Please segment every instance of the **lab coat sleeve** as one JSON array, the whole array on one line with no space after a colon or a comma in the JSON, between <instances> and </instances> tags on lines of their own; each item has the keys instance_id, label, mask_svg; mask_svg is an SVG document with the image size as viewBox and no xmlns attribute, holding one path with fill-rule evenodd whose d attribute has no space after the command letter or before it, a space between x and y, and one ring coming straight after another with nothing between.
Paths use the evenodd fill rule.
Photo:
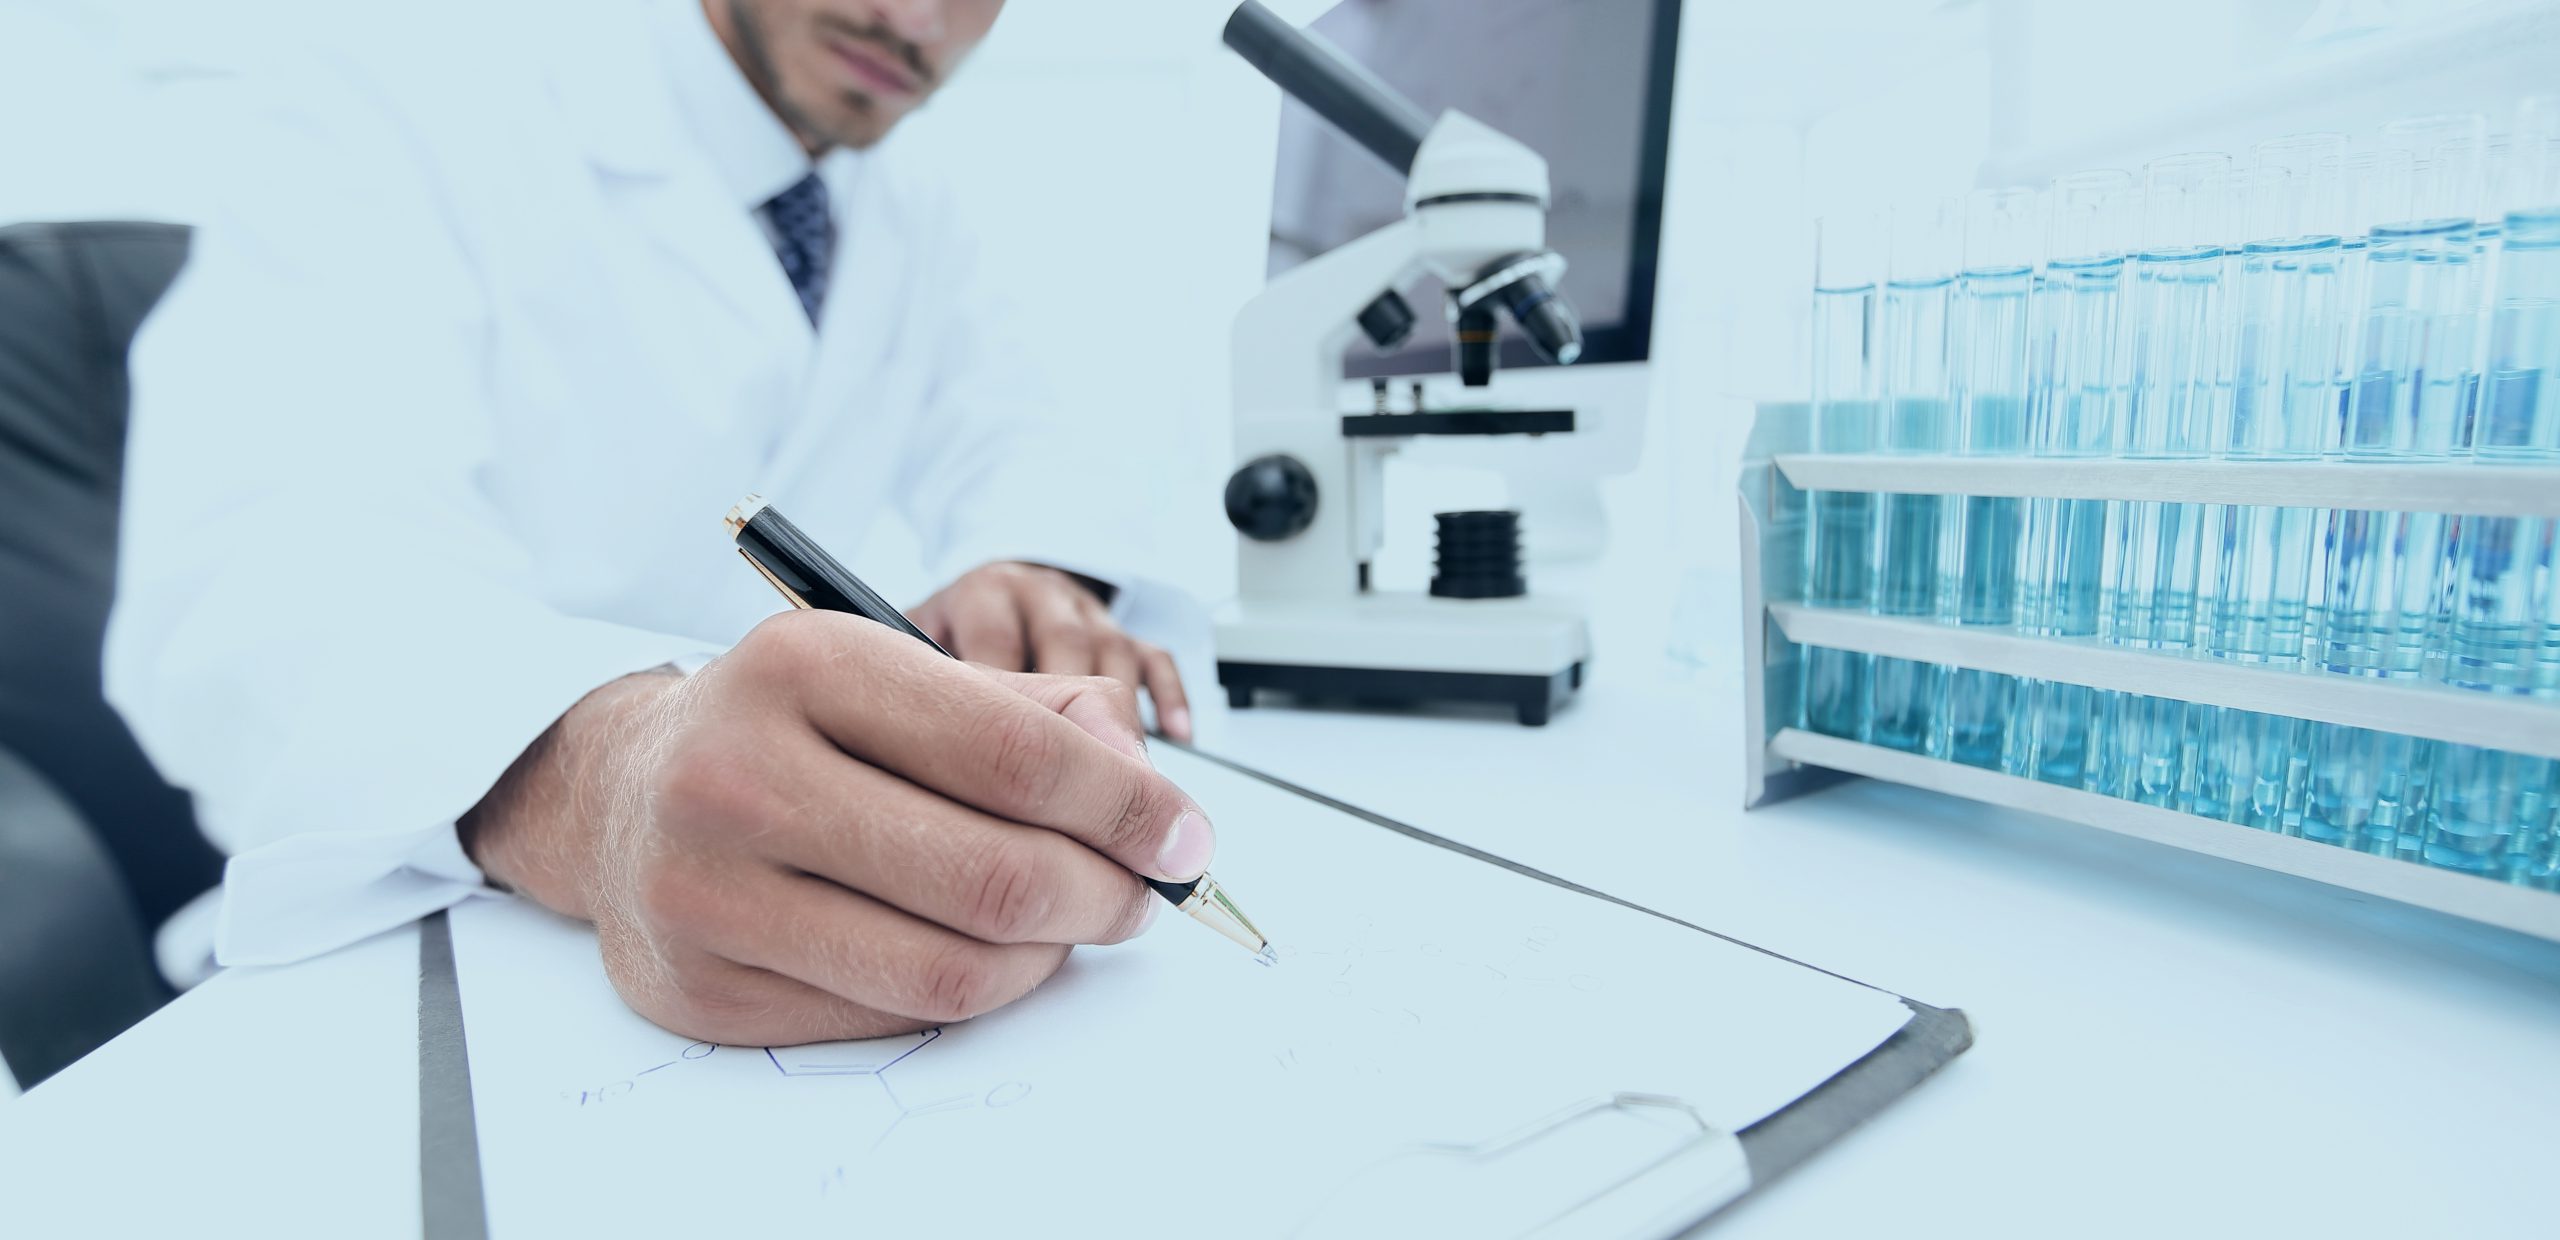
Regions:
<instances>
[{"instance_id":1,"label":"lab coat sleeve","mask_svg":"<svg viewBox=\"0 0 2560 1240\"><path fill-rule=\"evenodd\" d=\"M1066 569L1114 586L1114 616L1132 632L1167 646L1193 646L1206 628L1205 613L1189 594L1146 570L1165 561L1151 532L1183 518L1163 446L1094 394L1064 400L1041 373L1019 305L981 261L963 213L946 202L932 212L930 269L944 289L934 330L924 336L934 353L931 386L895 499L942 582L989 561L1026 561Z\"/></svg>"},{"instance_id":2,"label":"lab coat sleeve","mask_svg":"<svg viewBox=\"0 0 2560 1240\"><path fill-rule=\"evenodd\" d=\"M423 142L352 83L317 74L273 81L264 105L243 85L225 182L214 190L188 266L137 341L118 588L106 653L106 689L164 775L191 791L204 829L231 856L215 948L224 964L282 963L328 950L459 901L482 885L453 828L524 746L591 688L692 653L700 643L567 615L545 603L529 558L479 483L491 448L485 301L449 207L437 195Z\"/></svg>"}]
</instances>

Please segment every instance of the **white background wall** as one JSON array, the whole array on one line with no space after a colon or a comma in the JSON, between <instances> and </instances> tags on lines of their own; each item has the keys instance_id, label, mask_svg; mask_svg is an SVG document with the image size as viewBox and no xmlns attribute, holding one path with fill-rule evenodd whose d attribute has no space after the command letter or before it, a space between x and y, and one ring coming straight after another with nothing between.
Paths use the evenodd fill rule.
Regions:
<instances>
[{"instance_id":1,"label":"white background wall","mask_svg":"<svg viewBox=\"0 0 2560 1240\"><path fill-rule=\"evenodd\" d=\"M2560 4L2547 0L2165 0L2137 5L2064 0L1812 0L1775 4L1691 0L1687 11L1656 338L1658 385L1643 472L1610 488L1624 534L1669 534L1690 583L1720 590L1733 563L1730 482L1754 400L1801 391L1812 216L1849 204L1906 201L2207 146L2237 150L2273 134L2316 127L2367 133L2390 116L2453 108L2503 109L2560 65ZM1172 550L1165 574L1211 598L1230 589L1229 538L1215 501L1226 470L1226 326L1261 271L1277 96L1217 43L1226 0L1014 0L977 59L906 135L975 195L988 248L1023 278L1017 292L1046 327L1034 345L1078 417L1148 456ZM169 67L259 31L239 14L313 0L0 0L0 219L85 213L183 215L184 185L133 67ZM1392 495L1405 512L1500 498L1500 487L1469 471L1406 465ZM895 532L859 555L895 597L915 597L928 585ZM1302 21L1323 10L1323 0L1286 0L1275 7Z\"/></svg>"},{"instance_id":2,"label":"white background wall","mask_svg":"<svg viewBox=\"0 0 2560 1240\"><path fill-rule=\"evenodd\" d=\"M966 70L898 138L932 153L976 207L984 245L999 266L1021 273L1017 295L1032 311L1042 363L1077 417L1146 459L1170 554L1161 575L1211 598L1232 589L1231 536L1218 503L1227 468L1228 319L1261 283L1278 109L1278 95L1224 49L1217 36L1231 5L1212 0L1116 0L1109 4L1014 0ZM901 531L890 531L860 556L892 597L919 597L928 586Z\"/></svg>"},{"instance_id":3,"label":"white background wall","mask_svg":"<svg viewBox=\"0 0 2560 1240\"><path fill-rule=\"evenodd\" d=\"M2457 108L2501 109L2529 89L2551 90L2560 56L2560 5L2547 0L2158 0L2134 5L2061 0L1691 0L1686 20L1656 341L1659 377L1644 468L1609 488L1622 541L1670 545L1669 561L1635 566L1667 587L1603 623L1654 641L1670 617L1668 582L1692 588L1688 649L1714 660L1734 650L1732 476L1755 399L1799 394L1806 363L1801 309L1810 276L1810 216L1846 203L1911 199L2205 146L2229 149L2305 127L2367 131L2392 115ZM1174 538L1167 574L1214 598L1230 583L1229 540L1215 501L1225 473L1227 320L1259 283L1277 97L1217 45L1224 0L1016 0L973 66L910 135L943 150L950 174L981 193L986 240L1047 326L1035 345L1079 416L1148 456ZM269 0L0 0L0 219L184 215L185 184L142 72L258 32L238 15ZM1486 483L1459 470L1401 472L1398 505L1413 512L1482 498ZM900 598L928 584L898 567L894 536L861 558ZM1304 20L1321 0L1274 4Z\"/></svg>"}]
</instances>

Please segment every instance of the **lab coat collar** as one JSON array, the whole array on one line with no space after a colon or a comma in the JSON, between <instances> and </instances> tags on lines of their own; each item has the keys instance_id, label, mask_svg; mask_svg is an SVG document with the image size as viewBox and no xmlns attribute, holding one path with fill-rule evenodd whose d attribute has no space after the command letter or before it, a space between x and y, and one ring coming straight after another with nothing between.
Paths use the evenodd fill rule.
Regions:
<instances>
[{"instance_id":1,"label":"lab coat collar","mask_svg":"<svg viewBox=\"0 0 2560 1240\"><path fill-rule=\"evenodd\" d=\"M598 21L571 24L551 61L551 87L591 162L604 171L631 178L662 178L679 170L686 155L684 123L669 88L652 27L628 7L619 11L591 8Z\"/></svg>"},{"instance_id":2,"label":"lab coat collar","mask_svg":"<svg viewBox=\"0 0 2560 1240\"><path fill-rule=\"evenodd\" d=\"M707 157L734 198L744 209L755 210L811 172L812 162L797 138L765 102L710 25L702 0L657 0L654 9L660 51L675 93L676 102Z\"/></svg>"},{"instance_id":3,"label":"lab coat collar","mask_svg":"<svg viewBox=\"0 0 2560 1240\"><path fill-rule=\"evenodd\" d=\"M750 208L734 200L681 109L654 21L647 10L619 1L585 8L592 20L571 23L552 59L552 90L584 154L651 237L702 279L725 305L774 339L809 338L810 327Z\"/></svg>"}]
</instances>

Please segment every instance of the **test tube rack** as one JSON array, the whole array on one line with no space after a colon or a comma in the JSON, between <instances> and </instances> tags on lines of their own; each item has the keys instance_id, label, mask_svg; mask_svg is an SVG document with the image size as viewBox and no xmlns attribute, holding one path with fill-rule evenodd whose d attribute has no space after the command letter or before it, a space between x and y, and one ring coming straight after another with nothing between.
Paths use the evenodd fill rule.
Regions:
<instances>
[{"instance_id":1,"label":"test tube rack","mask_svg":"<svg viewBox=\"0 0 2560 1240\"><path fill-rule=\"evenodd\" d=\"M2393 464L1912 455L1814 455L1807 403L1762 403L1747 445L1739 484L1747 758L1744 805L1753 809L1851 776L1883 780L2021 810L2305 878L2560 942L2560 894L2116 797L1796 727L1804 649L1819 647L2212 705L2560 759L2560 702L2479 692L2437 684L2264 667L2215 658L1801 605L1809 492L2146 501L2428 512L2456 515L2560 517L2560 468L2498 464Z\"/></svg>"}]
</instances>

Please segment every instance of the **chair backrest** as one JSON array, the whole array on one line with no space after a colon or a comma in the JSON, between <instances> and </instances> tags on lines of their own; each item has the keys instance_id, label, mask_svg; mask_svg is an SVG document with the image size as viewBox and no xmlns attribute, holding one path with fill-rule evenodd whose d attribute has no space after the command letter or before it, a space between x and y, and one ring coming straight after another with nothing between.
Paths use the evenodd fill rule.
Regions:
<instances>
[{"instance_id":1,"label":"chair backrest","mask_svg":"<svg viewBox=\"0 0 2560 1240\"><path fill-rule=\"evenodd\" d=\"M196 826L188 798L161 779L103 696L100 667L105 624L113 593L128 395L126 356L133 334L186 260L189 232L181 226L138 223L65 223L0 227L0 747L18 753L86 819L112 856L146 928L220 880L221 858Z\"/></svg>"},{"instance_id":2,"label":"chair backrest","mask_svg":"<svg viewBox=\"0 0 2560 1240\"><path fill-rule=\"evenodd\" d=\"M120 876L91 830L47 782L0 745L0 1057L21 1087L31 1088L151 1014L171 996L154 966L146 928L135 915Z\"/></svg>"}]
</instances>

